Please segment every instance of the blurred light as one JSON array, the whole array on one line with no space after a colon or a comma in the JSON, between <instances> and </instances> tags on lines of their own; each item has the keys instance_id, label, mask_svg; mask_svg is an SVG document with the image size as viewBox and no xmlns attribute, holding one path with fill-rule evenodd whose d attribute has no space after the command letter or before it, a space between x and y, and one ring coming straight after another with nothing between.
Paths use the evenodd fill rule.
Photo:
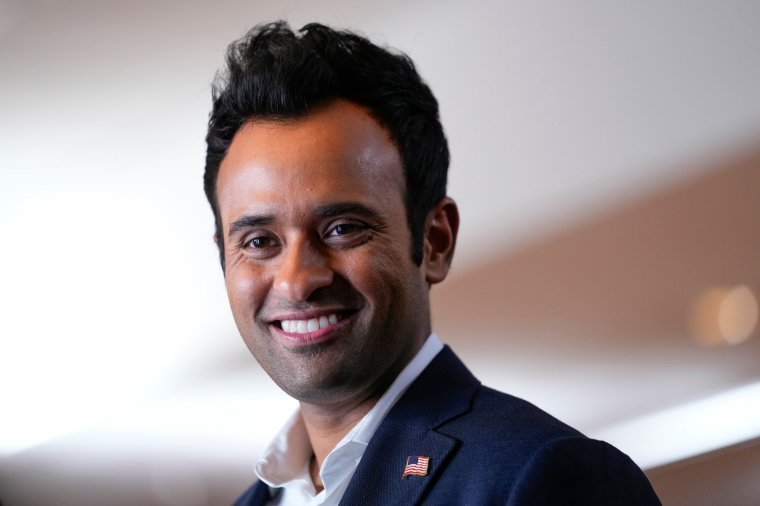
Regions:
<instances>
[{"instance_id":1,"label":"blurred light","mask_svg":"<svg viewBox=\"0 0 760 506\"><path fill-rule=\"evenodd\" d=\"M591 437L609 442L626 453L640 466L647 469L675 462L752 439L760 436L760 381L697 401L664 410L590 433Z\"/></svg>"},{"instance_id":2,"label":"blurred light","mask_svg":"<svg viewBox=\"0 0 760 506\"><path fill-rule=\"evenodd\" d=\"M696 341L705 345L737 345L751 337L757 326L758 318L758 304L757 297L746 284L733 287L717 287L706 290L700 294L693 306L691 317L691 332Z\"/></svg>"},{"instance_id":3,"label":"blurred light","mask_svg":"<svg viewBox=\"0 0 760 506\"><path fill-rule=\"evenodd\" d=\"M168 506L201 506L209 504L207 486L204 482L204 477L199 469L177 463L161 465L154 465L151 470L149 479L151 492L160 504Z\"/></svg>"},{"instance_id":4,"label":"blurred light","mask_svg":"<svg viewBox=\"0 0 760 506\"><path fill-rule=\"evenodd\" d=\"M192 316L200 314L192 292L186 289L187 268L170 233L169 217L147 190L121 184L103 185L79 181L51 192L40 191L0 221L0 234L13 238L14 247L4 248L0 271L0 305L5 311L0 321L0 400L4 409L0 421L0 457L17 452L97 422L163 387L179 369L197 340L197 321ZM138 203L136 195L146 198Z\"/></svg>"},{"instance_id":5,"label":"blurred light","mask_svg":"<svg viewBox=\"0 0 760 506\"><path fill-rule=\"evenodd\" d=\"M754 294L747 286L738 286L728 291L721 304L719 315L719 324L721 332L725 340L730 344L738 344L744 341L750 337L755 329L758 318L758 304Z\"/></svg>"}]
</instances>

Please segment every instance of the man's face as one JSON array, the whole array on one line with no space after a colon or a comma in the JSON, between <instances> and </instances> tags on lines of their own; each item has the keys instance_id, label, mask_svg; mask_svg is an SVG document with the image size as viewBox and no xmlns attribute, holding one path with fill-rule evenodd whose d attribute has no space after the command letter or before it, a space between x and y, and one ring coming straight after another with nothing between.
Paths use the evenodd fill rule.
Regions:
<instances>
[{"instance_id":1,"label":"man's face","mask_svg":"<svg viewBox=\"0 0 760 506\"><path fill-rule=\"evenodd\" d=\"M364 400L379 395L417 351L430 331L428 293L424 270L411 261L411 238L405 210L405 181L401 158L388 133L361 106L339 99L299 119L283 121L254 120L237 131L219 171L217 192L226 263L225 279L233 316L243 339L260 364L281 388L300 401L323 405Z\"/></svg>"}]
</instances>

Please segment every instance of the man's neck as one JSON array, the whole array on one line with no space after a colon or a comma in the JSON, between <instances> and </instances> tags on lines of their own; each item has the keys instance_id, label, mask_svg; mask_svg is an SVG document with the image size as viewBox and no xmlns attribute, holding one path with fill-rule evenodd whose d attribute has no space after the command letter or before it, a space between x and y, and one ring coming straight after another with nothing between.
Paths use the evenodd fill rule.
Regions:
<instances>
[{"instance_id":1,"label":"man's neck","mask_svg":"<svg viewBox=\"0 0 760 506\"><path fill-rule=\"evenodd\" d=\"M320 468L325 458L360 420L366 415L377 402L377 398L372 398L352 406L341 409L337 409L333 406L329 408L322 406L316 406L311 404L301 403L301 412L310 442Z\"/></svg>"},{"instance_id":2,"label":"man's neck","mask_svg":"<svg viewBox=\"0 0 760 506\"><path fill-rule=\"evenodd\" d=\"M333 406L328 408L305 403L301 403L301 414L314 454L309 466L310 475L317 491L321 491L323 487L319 472L327 456L350 431L371 409L377 401L376 397L347 408L337 409Z\"/></svg>"}]
</instances>

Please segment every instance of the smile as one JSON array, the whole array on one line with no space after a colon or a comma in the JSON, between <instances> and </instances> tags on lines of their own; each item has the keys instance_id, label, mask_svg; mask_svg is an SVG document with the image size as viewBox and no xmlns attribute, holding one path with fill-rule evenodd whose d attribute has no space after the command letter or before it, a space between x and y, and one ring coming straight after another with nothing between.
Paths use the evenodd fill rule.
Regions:
<instances>
[{"instance_id":1,"label":"smile","mask_svg":"<svg viewBox=\"0 0 760 506\"><path fill-rule=\"evenodd\" d=\"M339 321L339 317L335 312L330 314L308 319L292 320L283 320L280 322L282 330L288 333L299 334L311 333L335 324Z\"/></svg>"}]
</instances>

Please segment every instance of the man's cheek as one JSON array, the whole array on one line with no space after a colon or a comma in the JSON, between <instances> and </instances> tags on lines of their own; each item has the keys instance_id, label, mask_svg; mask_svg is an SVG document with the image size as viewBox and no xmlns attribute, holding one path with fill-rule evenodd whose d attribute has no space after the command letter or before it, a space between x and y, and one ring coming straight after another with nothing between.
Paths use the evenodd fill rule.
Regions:
<instances>
[{"instance_id":1,"label":"man's cheek","mask_svg":"<svg viewBox=\"0 0 760 506\"><path fill-rule=\"evenodd\" d=\"M228 297L236 319L241 318L250 317L259 311L261 305L266 296L266 291L264 285L262 276L247 272L244 276L239 273L232 273L227 277L226 284Z\"/></svg>"}]
</instances>

